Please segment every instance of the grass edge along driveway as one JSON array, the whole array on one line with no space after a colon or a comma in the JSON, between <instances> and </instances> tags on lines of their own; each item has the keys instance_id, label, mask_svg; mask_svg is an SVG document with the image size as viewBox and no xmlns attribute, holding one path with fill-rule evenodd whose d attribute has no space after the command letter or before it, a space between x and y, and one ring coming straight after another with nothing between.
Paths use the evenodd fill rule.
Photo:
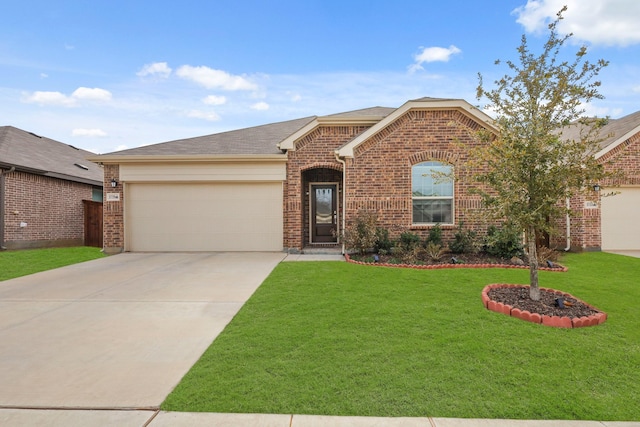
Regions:
<instances>
[{"instance_id":1,"label":"grass edge along driveway","mask_svg":"<svg viewBox=\"0 0 640 427\"><path fill-rule=\"evenodd\" d=\"M79 247L49 248L39 249L0 251L0 281L6 280L48 270L104 257L104 253L102 253L100 248L83 246Z\"/></svg>"},{"instance_id":2,"label":"grass edge along driveway","mask_svg":"<svg viewBox=\"0 0 640 427\"><path fill-rule=\"evenodd\" d=\"M500 269L417 270L363 266L337 262L281 263L163 403L162 410L200 412L264 413L381 416L413 416L527 419L640 420L640 408L637 404L640 391L640 319L638 315L640 259L602 253L568 254L563 261L569 268L569 273L540 272L541 286L565 290L610 314L604 325L577 329L558 329L529 323L483 309L479 292L487 283L527 283L528 271Z\"/></svg>"}]
</instances>

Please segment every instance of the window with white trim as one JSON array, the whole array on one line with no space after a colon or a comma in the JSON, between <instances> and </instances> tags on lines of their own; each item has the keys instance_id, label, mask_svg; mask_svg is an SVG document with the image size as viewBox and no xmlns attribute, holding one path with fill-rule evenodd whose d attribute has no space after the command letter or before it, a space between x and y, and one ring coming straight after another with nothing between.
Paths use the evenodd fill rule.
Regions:
<instances>
[{"instance_id":1,"label":"window with white trim","mask_svg":"<svg viewBox=\"0 0 640 427\"><path fill-rule=\"evenodd\" d=\"M453 166L440 162L430 161L416 164L412 166L412 201L413 209L412 218L413 224L453 224L453 208L454 204L453 195L454 183L452 174L453 170Z\"/></svg>"}]
</instances>

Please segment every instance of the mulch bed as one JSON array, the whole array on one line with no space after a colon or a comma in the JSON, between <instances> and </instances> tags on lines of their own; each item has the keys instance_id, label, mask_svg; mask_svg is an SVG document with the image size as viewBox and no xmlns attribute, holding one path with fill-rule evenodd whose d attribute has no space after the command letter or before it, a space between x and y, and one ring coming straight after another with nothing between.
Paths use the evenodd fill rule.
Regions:
<instances>
[{"instance_id":1,"label":"mulch bed","mask_svg":"<svg viewBox=\"0 0 640 427\"><path fill-rule=\"evenodd\" d=\"M347 260L352 262L375 265L420 268L444 268L451 267L464 268L466 267L471 268L478 267L482 268L493 267L518 268L529 269L528 263L524 262L520 263L516 263L511 260L488 255L483 253L471 254L453 254L449 253L444 255L439 260L435 260L425 257L413 262L405 262L401 260L396 256L388 254L384 255L378 255L378 261L374 262L372 260L373 254L366 255L352 254L346 256ZM554 262L551 267L545 264L540 263L539 270L554 271L567 271L566 267Z\"/></svg>"},{"instance_id":2,"label":"mulch bed","mask_svg":"<svg viewBox=\"0 0 640 427\"><path fill-rule=\"evenodd\" d=\"M534 301L529 298L529 288L506 287L491 289L487 294L491 300L502 303L521 310L542 315L576 318L588 316L599 313L599 311L575 298L564 295L564 300L569 302L573 306L562 308L557 307L555 299L559 297L558 293L550 291L544 289L540 289L541 297L540 301Z\"/></svg>"}]
</instances>

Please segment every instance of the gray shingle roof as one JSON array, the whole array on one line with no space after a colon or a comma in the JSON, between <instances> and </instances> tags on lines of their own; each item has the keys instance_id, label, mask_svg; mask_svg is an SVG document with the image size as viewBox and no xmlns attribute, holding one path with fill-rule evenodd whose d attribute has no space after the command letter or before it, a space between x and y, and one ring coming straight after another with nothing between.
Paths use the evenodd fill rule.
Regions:
<instances>
[{"instance_id":1,"label":"gray shingle roof","mask_svg":"<svg viewBox=\"0 0 640 427\"><path fill-rule=\"evenodd\" d=\"M67 144L33 134L11 126L1 126L0 131L0 166L7 168L15 166L17 170L21 170L67 180L102 186L103 178L103 169L98 165L86 159L95 155L91 152L79 149Z\"/></svg>"},{"instance_id":2,"label":"gray shingle roof","mask_svg":"<svg viewBox=\"0 0 640 427\"><path fill-rule=\"evenodd\" d=\"M252 155L283 154L276 145L285 138L314 120L315 116L304 118L231 131L186 139L177 140L110 153L109 155L121 155L126 156L135 155Z\"/></svg>"},{"instance_id":3,"label":"gray shingle roof","mask_svg":"<svg viewBox=\"0 0 640 427\"><path fill-rule=\"evenodd\" d=\"M639 111L617 119L609 119L608 123L600 129L600 137L604 139L599 144L601 150L606 148L616 142L626 134L637 128L640 129L640 111ZM582 127L577 125L572 125L563 129L562 132L563 137L567 139L578 139L580 136L580 131Z\"/></svg>"},{"instance_id":4,"label":"gray shingle roof","mask_svg":"<svg viewBox=\"0 0 640 427\"><path fill-rule=\"evenodd\" d=\"M378 106L374 107L340 113L324 116L322 117L326 118L338 118L361 117L369 117L383 119L397 109L395 108L382 107Z\"/></svg>"}]
</instances>

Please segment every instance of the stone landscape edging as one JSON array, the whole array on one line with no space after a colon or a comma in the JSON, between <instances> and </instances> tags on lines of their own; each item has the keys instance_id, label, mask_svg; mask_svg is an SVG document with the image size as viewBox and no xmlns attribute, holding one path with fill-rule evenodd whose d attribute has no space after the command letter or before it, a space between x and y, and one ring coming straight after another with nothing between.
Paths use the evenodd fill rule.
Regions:
<instances>
[{"instance_id":1,"label":"stone landscape edging","mask_svg":"<svg viewBox=\"0 0 640 427\"><path fill-rule=\"evenodd\" d=\"M501 264L493 264L489 263L483 264L467 264L463 263L455 264L441 264L427 265L405 264L379 263L375 263L353 260L348 254L344 254L346 261L355 264L388 267L408 268L419 269L440 269L463 268L494 268L529 269L529 265ZM540 267L537 269L542 271L563 272L567 272L568 268L560 264L555 263L559 268Z\"/></svg>"},{"instance_id":2,"label":"stone landscape edging","mask_svg":"<svg viewBox=\"0 0 640 427\"><path fill-rule=\"evenodd\" d=\"M572 319L565 316L553 316L541 315L537 313L532 313L515 308L507 304L495 301L489 298L488 293L491 289L498 288L530 288L526 285L502 284L491 284L482 289L482 302L486 309L520 319L529 322L541 324L548 326L562 328L576 328L600 325L607 320L607 314L574 296L568 293L548 288L540 288L540 290L551 292L563 297L577 300L594 310L598 311L598 313L588 316Z\"/></svg>"}]
</instances>

